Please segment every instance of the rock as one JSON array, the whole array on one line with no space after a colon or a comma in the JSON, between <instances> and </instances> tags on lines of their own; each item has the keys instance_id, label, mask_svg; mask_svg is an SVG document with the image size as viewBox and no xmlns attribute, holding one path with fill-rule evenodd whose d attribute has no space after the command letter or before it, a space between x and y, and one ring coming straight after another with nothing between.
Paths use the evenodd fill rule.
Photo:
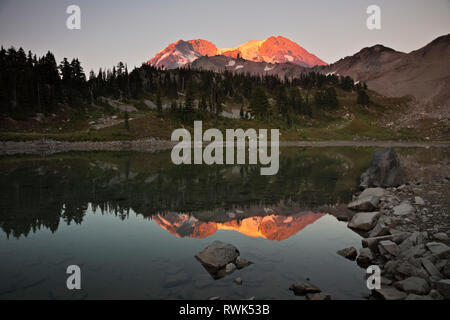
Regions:
<instances>
[{"instance_id":1,"label":"rock","mask_svg":"<svg viewBox=\"0 0 450 320\"><path fill-rule=\"evenodd\" d=\"M381 286L381 288L379 289L374 289L373 292L375 296L381 299L386 300L403 300L406 298L407 294L403 292L398 290L395 287L391 286Z\"/></svg>"},{"instance_id":2,"label":"rock","mask_svg":"<svg viewBox=\"0 0 450 320\"><path fill-rule=\"evenodd\" d=\"M369 237L376 237L388 235L390 234L390 224L392 223L390 218L385 216L381 216L378 220L375 226L371 231L369 235Z\"/></svg>"},{"instance_id":3,"label":"rock","mask_svg":"<svg viewBox=\"0 0 450 320\"><path fill-rule=\"evenodd\" d=\"M360 251L360 253L357 259L357 264L362 267L365 268L366 268L370 265L374 258L372 253L370 249L368 248L362 248Z\"/></svg>"},{"instance_id":4,"label":"rock","mask_svg":"<svg viewBox=\"0 0 450 320\"><path fill-rule=\"evenodd\" d=\"M424 295L428 294L430 290L430 286L428 285L427 281L421 278L417 277L410 277L398 282L394 284L396 288L401 290L405 292L420 295Z\"/></svg>"},{"instance_id":5,"label":"rock","mask_svg":"<svg viewBox=\"0 0 450 320\"><path fill-rule=\"evenodd\" d=\"M331 300L331 296L327 294L323 293L310 293L306 294L306 299L309 300Z\"/></svg>"},{"instance_id":6,"label":"rock","mask_svg":"<svg viewBox=\"0 0 450 320\"><path fill-rule=\"evenodd\" d=\"M254 263L250 261L239 256L238 256L236 260L236 265L237 269L241 269L246 267Z\"/></svg>"},{"instance_id":7,"label":"rock","mask_svg":"<svg viewBox=\"0 0 450 320\"><path fill-rule=\"evenodd\" d=\"M350 203L347 207L352 210L368 212L376 210L378 206L380 198L376 196L371 196L360 199L358 199Z\"/></svg>"},{"instance_id":8,"label":"rock","mask_svg":"<svg viewBox=\"0 0 450 320\"><path fill-rule=\"evenodd\" d=\"M348 247L350 248L345 248L341 250L337 251L338 254L346 258L351 260L355 260L356 256L357 256L357 252L356 248L352 247Z\"/></svg>"},{"instance_id":9,"label":"rock","mask_svg":"<svg viewBox=\"0 0 450 320\"><path fill-rule=\"evenodd\" d=\"M379 150L375 151L372 157L371 161L371 165L361 176L361 182L360 187L364 189L374 186L375 187L392 187L400 185L401 180L400 175L400 161L394 149L392 148L385 148L387 149Z\"/></svg>"},{"instance_id":10,"label":"rock","mask_svg":"<svg viewBox=\"0 0 450 320\"><path fill-rule=\"evenodd\" d=\"M355 214L351 220L348 224L348 227L354 229L366 231L370 230L374 227L377 220L381 213L377 212L360 212L356 214Z\"/></svg>"},{"instance_id":11,"label":"rock","mask_svg":"<svg viewBox=\"0 0 450 320\"><path fill-rule=\"evenodd\" d=\"M231 274L232 273L236 270L236 265L232 263L230 263L225 266L225 271L227 274Z\"/></svg>"},{"instance_id":12,"label":"rock","mask_svg":"<svg viewBox=\"0 0 450 320\"><path fill-rule=\"evenodd\" d=\"M310 293L320 293L321 291L319 288L313 285L305 283L295 283L290 286L289 290L293 291L296 295L304 295Z\"/></svg>"},{"instance_id":13,"label":"rock","mask_svg":"<svg viewBox=\"0 0 450 320\"><path fill-rule=\"evenodd\" d=\"M409 277L413 276L422 278L426 280L427 278L428 280L428 274L417 259L413 258L409 258L398 262L398 263L395 268L395 273L400 276L405 277Z\"/></svg>"},{"instance_id":14,"label":"rock","mask_svg":"<svg viewBox=\"0 0 450 320\"><path fill-rule=\"evenodd\" d=\"M412 213L414 213L415 210L414 209L408 201L406 201L398 205L393 208L393 214L397 216L403 216L408 215Z\"/></svg>"},{"instance_id":15,"label":"rock","mask_svg":"<svg viewBox=\"0 0 450 320\"><path fill-rule=\"evenodd\" d=\"M378 247L381 254L385 256L386 255L397 256L399 253L398 247L396 243L395 243L390 240L384 240L379 242Z\"/></svg>"},{"instance_id":16,"label":"rock","mask_svg":"<svg viewBox=\"0 0 450 320\"><path fill-rule=\"evenodd\" d=\"M433 289L432 289L429 294L429 298L430 297L434 300L441 300L445 299L443 297L437 290Z\"/></svg>"},{"instance_id":17,"label":"rock","mask_svg":"<svg viewBox=\"0 0 450 320\"><path fill-rule=\"evenodd\" d=\"M230 244L227 244L219 241L215 241L195 256L208 270L213 271L217 271L223 268L228 264L235 261L238 256L239 256L239 252L237 248Z\"/></svg>"},{"instance_id":18,"label":"rock","mask_svg":"<svg viewBox=\"0 0 450 320\"><path fill-rule=\"evenodd\" d=\"M375 188L368 188L363 191L358 197L358 199L362 199L367 197L374 196L380 198L384 196L386 192L385 191L383 188L377 187Z\"/></svg>"},{"instance_id":19,"label":"rock","mask_svg":"<svg viewBox=\"0 0 450 320\"><path fill-rule=\"evenodd\" d=\"M406 298L405 300L434 300L433 298L427 295L423 295L409 294Z\"/></svg>"},{"instance_id":20,"label":"rock","mask_svg":"<svg viewBox=\"0 0 450 320\"><path fill-rule=\"evenodd\" d=\"M381 285L388 286L392 284L392 280L391 280L387 278L382 276L381 279Z\"/></svg>"},{"instance_id":21,"label":"rock","mask_svg":"<svg viewBox=\"0 0 450 320\"><path fill-rule=\"evenodd\" d=\"M436 267L430 260L426 258L422 258L421 261L423 266L428 273L432 276L438 277L440 279L444 278L443 277L443 276Z\"/></svg>"},{"instance_id":22,"label":"rock","mask_svg":"<svg viewBox=\"0 0 450 320\"><path fill-rule=\"evenodd\" d=\"M401 251L400 246L399 249L400 252L399 257L402 258L407 258L405 259L412 258L418 258L424 256L427 252L427 250L424 244L420 244L416 246L414 246L404 251Z\"/></svg>"},{"instance_id":23,"label":"rock","mask_svg":"<svg viewBox=\"0 0 450 320\"><path fill-rule=\"evenodd\" d=\"M443 242L449 241L449 237L446 233L442 232L438 233L437 233L433 235L434 238L440 241L445 241Z\"/></svg>"},{"instance_id":24,"label":"rock","mask_svg":"<svg viewBox=\"0 0 450 320\"><path fill-rule=\"evenodd\" d=\"M189 281L189 277L186 272L181 272L179 273L174 274L167 276L167 277L165 281L165 287L169 288L173 287L178 286L185 283Z\"/></svg>"},{"instance_id":25,"label":"rock","mask_svg":"<svg viewBox=\"0 0 450 320\"><path fill-rule=\"evenodd\" d=\"M427 247L432 253L440 258L445 259L449 259L450 257L450 247L444 244L436 242L430 242L426 244Z\"/></svg>"},{"instance_id":26,"label":"rock","mask_svg":"<svg viewBox=\"0 0 450 320\"><path fill-rule=\"evenodd\" d=\"M435 283L435 286L437 291L442 295L444 299L450 299L450 279L443 279Z\"/></svg>"},{"instance_id":27,"label":"rock","mask_svg":"<svg viewBox=\"0 0 450 320\"><path fill-rule=\"evenodd\" d=\"M423 199L421 197L415 196L415 204L418 205L423 205L421 206L425 205L425 203Z\"/></svg>"},{"instance_id":28,"label":"rock","mask_svg":"<svg viewBox=\"0 0 450 320\"><path fill-rule=\"evenodd\" d=\"M241 278L239 277L235 279L234 278L234 282L239 285L242 285L243 282Z\"/></svg>"},{"instance_id":29,"label":"rock","mask_svg":"<svg viewBox=\"0 0 450 320\"><path fill-rule=\"evenodd\" d=\"M215 300L219 300L222 298L219 296L213 296L208 299L209 300L214 301Z\"/></svg>"},{"instance_id":30,"label":"rock","mask_svg":"<svg viewBox=\"0 0 450 320\"><path fill-rule=\"evenodd\" d=\"M398 244L405 240L408 236L409 234L405 232L400 232L402 233L397 233L385 236L376 237L370 238L364 238L360 241L362 241L362 246L366 248L367 247L373 249L375 249L380 241L386 240L390 240Z\"/></svg>"},{"instance_id":31,"label":"rock","mask_svg":"<svg viewBox=\"0 0 450 320\"><path fill-rule=\"evenodd\" d=\"M450 278L450 262L448 261L444 267L442 269L442 275L446 278Z\"/></svg>"},{"instance_id":32,"label":"rock","mask_svg":"<svg viewBox=\"0 0 450 320\"><path fill-rule=\"evenodd\" d=\"M335 217L340 221L350 221L353 216L354 216L355 212L351 210L348 209L346 205L338 205L334 207L326 207L322 209L321 208L321 212L327 212Z\"/></svg>"}]
</instances>

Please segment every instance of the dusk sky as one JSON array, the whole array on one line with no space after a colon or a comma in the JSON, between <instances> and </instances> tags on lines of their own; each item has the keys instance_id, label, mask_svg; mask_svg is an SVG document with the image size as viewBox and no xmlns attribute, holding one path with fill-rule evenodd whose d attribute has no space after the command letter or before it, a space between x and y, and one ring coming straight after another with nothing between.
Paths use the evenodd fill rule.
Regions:
<instances>
[{"instance_id":1,"label":"dusk sky","mask_svg":"<svg viewBox=\"0 0 450 320\"><path fill-rule=\"evenodd\" d=\"M200 38L212 41L219 48L235 47L250 40L262 40L272 35L281 35L295 41L307 50L330 64L365 47L380 43L400 51L409 52L423 46L439 36L450 33L450 0L369 0L350 1L346 0L316 0L312 1L290 0L265 1L261 0L220 1L208 0L130 0L126 1L108 0L0 0L0 44L7 48L12 45L33 51L40 55L49 50L54 53L58 62L64 57L79 57L87 73L92 67L96 72L99 67L110 67L120 61L127 63L130 69L148 60L170 43L180 39L188 40ZM366 9L371 3L381 7L382 30L368 30L366 26ZM67 30L66 25L66 8L73 4L81 7L81 30Z\"/></svg>"}]
</instances>

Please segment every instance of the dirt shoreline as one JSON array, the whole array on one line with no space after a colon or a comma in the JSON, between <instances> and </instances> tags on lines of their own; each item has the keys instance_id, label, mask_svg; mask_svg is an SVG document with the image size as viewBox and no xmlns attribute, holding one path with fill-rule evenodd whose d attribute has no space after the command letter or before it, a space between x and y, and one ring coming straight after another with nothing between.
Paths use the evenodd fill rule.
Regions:
<instances>
[{"instance_id":1,"label":"dirt shoreline","mask_svg":"<svg viewBox=\"0 0 450 320\"><path fill-rule=\"evenodd\" d=\"M24 141L23 142L9 141L4 141L0 142L0 155L29 154L49 154L74 151L129 151L152 152L170 149L174 147L178 142L150 138L146 139L129 141L85 141L73 142L50 140ZM431 147L438 148L450 148L450 141L280 141L279 147L408 147L427 148Z\"/></svg>"}]
</instances>

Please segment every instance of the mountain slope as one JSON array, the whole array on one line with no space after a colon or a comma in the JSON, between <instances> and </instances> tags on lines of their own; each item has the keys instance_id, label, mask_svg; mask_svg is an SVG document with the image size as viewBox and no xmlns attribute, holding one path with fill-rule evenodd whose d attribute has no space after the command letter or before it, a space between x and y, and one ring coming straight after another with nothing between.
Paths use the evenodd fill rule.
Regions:
<instances>
[{"instance_id":1,"label":"mountain slope","mask_svg":"<svg viewBox=\"0 0 450 320\"><path fill-rule=\"evenodd\" d=\"M384 95L397 97L411 94L420 104L439 106L450 106L450 34L438 38L422 48L407 54L379 45L363 49L355 55L343 59L324 68L319 68L323 72L349 76L358 81L365 81L370 88Z\"/></svg>"},{"instance_id":2,"label":"mountain slope","mask_svg":"<svg viewBox=\"0 0 450 320\"><path fill-rule=\"evenodd\" d=\"M148 64L158 67L163 67L167 69L176 68L192 62L201 56L209 56L222 55L234 58L240 57L246 60L257 62L280 63L290 62L294 64L306 67L320 66L327 65L326 63L314 55L310 53L296 43L286 38L280 36L274 37L272 36L263 41L255 40L250 41L235 48L219 49L212 43L208 41L200 39L186 41L180 40L171 44L155 55L155 57L148 61Z\"/></svg>"}]
</instances>

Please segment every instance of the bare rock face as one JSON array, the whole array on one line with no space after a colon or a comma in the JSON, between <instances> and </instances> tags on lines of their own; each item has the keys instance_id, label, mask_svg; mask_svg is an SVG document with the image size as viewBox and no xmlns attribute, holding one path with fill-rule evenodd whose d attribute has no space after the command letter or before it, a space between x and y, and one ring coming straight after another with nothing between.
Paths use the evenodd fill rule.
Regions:
<instances>
[{"instance_id":1,"label":"bare rock face","mask_svg":"<svg viewBox=\"0 0 450 320\"><path fill-rule=\"evenodd\" d=\"M392 187L397 186L401 183L400 172L400 161L397 154L393 148L386 148L386 149L375 151L372 157L371 164L369 169L362 174L360 180L361 180L360 187L364 189L371 187Z\"/></svg>"},{"instance_id":2,"label":"bare rock face","mask_svg":"<svg viewBox=\"0 0 450 320\"><path fill-rule=\"evenodd\" d=\"M230 263L234 263L239 255L239 252L237 248L230 244L227 244L219 241L215 241L207 247L196 255L196 258L204 265L206 269L213 272L225 268L226 265Z\"/></svg>"}]
</instances>

